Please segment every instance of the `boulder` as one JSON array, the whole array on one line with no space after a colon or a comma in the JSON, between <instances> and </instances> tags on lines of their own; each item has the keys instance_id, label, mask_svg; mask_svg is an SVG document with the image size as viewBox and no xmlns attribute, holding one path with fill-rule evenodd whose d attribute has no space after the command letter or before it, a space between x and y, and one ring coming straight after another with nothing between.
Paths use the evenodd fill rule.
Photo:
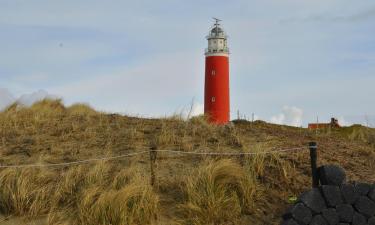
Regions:
<instances>
[{"instance_id":1,"label":"boulder","mask_svg":"<svg viewBox=\"0 0 375 225\"><path fill-rule=\"evenodd\" d=\"M326 165L318 168L318 170L320 182L323 185L334 185L339 186L346 182L346 176L345 172L341 167L334 165Z\"/></svg>"},{"instance_id":2,"label":"boulder","mask_svg":"<svg viewBox=\"0 0 375 225\"><path fill-rule=\"evenodd\" d=\"M353 216L352 225L367 225L367 220L366 220L365 216L362 215L356 212L355 212Z\"/></svg>"},{"instance_id":3,"label":"boulder","mask_svg":"<svg viewBox=\"0 0 375 225\"><path fill-rule=\"evenodd\" d=\"M299 225L295 220L291 219L287 220L286 220L281 223L281 225Z\"/></svg>"},{"instance_id":4,"label":"boulder","mask_svg":"<svg viewBox=\"0 0 375 225\"><path fill-rule=\"evenodd\" d=\"M328 225L327 221L322 217L324 216L317 214L319 215L314 216L310 223L310 225Z\"/></svg>"},{"instance_id":5,"label":"boulder","mask_svg":"<svg viewBox=\"0 0 375 225\"><path fill-rule=\"evenodd\" d=\"M292 211L294 207L294 205L292 205L288 207L286 211L282 216L283 220L287 220L292 218L293 217L292 215Z\"/></svg>"},{"instance_id":6,"label":"boulder","mask_svg":"<svg viewBox=\"0 0 375 225\"><path fill-rule=\"evenodd\" d=\"M291 215L295 221L302 225L308 225L310 222L312 218L312 213L309 208L307 208L304 204L300 203L298 203L292 208L291 213Z\"/></svg>"},{"instance_id":7,"label":"boulder","mask_svg":"<svg viewBox=\"0 0 375 225\"><path fill-rule=\"evenodd\" d=\"M342 195L345 203L350 204L354 204L357 200L359 198L359 194L355 191L354 185L350 184L344 184L340 186L341 193Z\"/></svg>"},{"instance_id":8,"label":"boulder","mask_svg":"<svg viewBox=\"0 0 375 225\"><path fill-rule=\"evenodd\" d=\"M349 204L341 204L336 206L336 210L339 216L340 222L351 223L353 218L354 211L353 207Z\"/></svg>"},{"instance_id":9,"label":"boulder","mask_svg":"<svg viewBox=\"0 0 375 225\"><path fill-rule=\"evenodd\" d=\"M297 203L297 204L289 208L287 212L283 215L283 219L286 220L292 219L296 221L301 224L306 225L311 221L312 217L312 213L310 209L306 207L303 203Z\"/></svg>"},{"instance_id":10,"label":"boulder","mask_svg":"<svg viewBox=\"0 0 375 225\"><path fill-rule=\"evenodd\" d=\"M319 189L317 188L313 188L312 190L305 192L301 195L298 201L304 203L308 208L312 210L314 214L316 214L320 213L325 209L327 208L325 202L325 201L321 194Z\"/></svg>"},{"instance_id":11,"label":"boulder","mask_svg":"<svg viewBox=\"0 0 375 225\"><path fill-rule=\"evenodd\" d=\"M339 222L339 217L338 213L337 213L335 208L329 208L327 209L326 209L322 211L322 215L326 221L327 221L329 225L337 225Z\"/></svg>"},{"instance_id":12,"label":"boulder","mask_svg":"<svg viewBox=\"0 0 375 225\"><path fill-rule=\"evenodd\" d=\"M375 217L371 217L368 221L368 225L375 225Z\"/></svg>"},{"instance_id":13,"label":"boulder","mask_svg":"<svg viewBox=\"0 0 375 225\"><path fill-rule=\"evenodd\" d=\"M366 196L370 191L372 187L371 186L370 184L364 183L355 183L355 188L356 192L360 195Z\"/></svg>"},{"instance_id":14,"label":"boulder","mask_svg":"<svg viewBox=\"0 0 375 225\"><path fill-rule=\"evenodd\" d=\"M375 186L374 184L368 195L371 200L375 201Z\"/></svg>"},{"instance_id":15,"label":"boulder","mask_svg":"<svg viewBox=\"0 0 375 225\"><path fill-rule=\"evenodd\" d=\"M336 205L343 204L343 200L340 189L338 186L328 185L322 185L321 188L323 195L326 201L328 207L335 207Z\"/></svg>"},{"instance_id":16,"label":"boulder","mask_svg":"<svg viewBox=\"0 0 375 225\"><path fill-rule=\"evenodd\" d=\"M363 196L360 196L358 200L355 202L354 206L358 212L359 212L369 218L375 215L375 202L371 200L367 197Z\"/></svg>"}]
</instances>

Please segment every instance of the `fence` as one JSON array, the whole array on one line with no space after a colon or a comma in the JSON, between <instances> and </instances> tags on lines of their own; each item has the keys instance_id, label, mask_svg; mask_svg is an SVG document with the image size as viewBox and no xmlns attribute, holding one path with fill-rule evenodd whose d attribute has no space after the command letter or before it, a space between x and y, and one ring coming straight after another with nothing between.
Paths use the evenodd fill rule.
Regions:
<instances>
[{"instance_id":1,"label":"fence","mask_svg":"<svg viewBox=\"0 0 375 225\"><path fill-rule=\"evenodd\" d=\"M259 152L205 152L189 151L167 150L159 150L154 148L149 150L115 156L95 158L70 162L61 163L43 164L31 164L9 165L0 165L0 168L25 168L58 167L63 167L83 164L87 164L96 162L101 161L108 161L117 160L130 157L149 154L150 160L151 185L154 185L155 181L155 165L157 158L158 153L163 153L184 155L217 156L251 156L265 154L269 154L290 152L310 149L311 166L312 178L312 183L313 187L318 186L317 161L317 146L316 142L310 142L308 147L299 147L283 149L274 149L269 151Z\"/></svg>"}]
</instances>

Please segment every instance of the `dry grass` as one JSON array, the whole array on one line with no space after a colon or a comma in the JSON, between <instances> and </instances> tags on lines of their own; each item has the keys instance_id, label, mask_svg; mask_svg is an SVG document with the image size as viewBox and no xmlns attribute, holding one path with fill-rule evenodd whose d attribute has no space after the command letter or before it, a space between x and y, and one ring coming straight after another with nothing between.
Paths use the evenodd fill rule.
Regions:
<instances>
[{"instance_id":1,"label":"dry grass","mask_svg":"<svg viewBox=\"0 0 375 225\"><path fill-rule=\"evenodd\" d=\"M244 166L247 170L247 172L252 174L261 180L265 178L268 173L269 175L271 170L272 172L271 174L277 175L277 179L281 182L287 181L289 178L289 171L293 170L291 163L282 158L282 154L276 152L272 152L270 148L263 144L256 144L251 148L251 152L258 153L254 155L248 156L246 157ZM271 153L264 154L264 152L269 152Z\"/></svg>"},{"instance_id":2,"label":"dry grass","mask_svg":"<svg viewBox=\"0 0 375 225\"><path fill-rule=\"evenodd\" d=\"M88 189L84 194L84 197L78 207L80 225L103 225L110 224L114 225L131 224L152 224L156 220L158 205L158 199L150 186L143 186L132 184L118 190L103 191L97 188Z\"/></svg>"},{"instance_id":3,"label":"dry grass","mask_svg":"<svg viewBox=\"0 0 375 225\"><path fill-rule=\"evenodd\" d=\"M96 115L99 113L93 109L85 104L79 103L76 104L74 104L66 109L71 113L69 114L76 115L81 115L85 116L90 115Z\"/></svg>"},{"instance_id":4,"label":"dry grass","mask_svg":"<svg viewBox=\"0 0 375 225\"><path fill-rule=\"evenodd\" d=\"M10 215L32 217L48 214L48 225L138 224L248 224L250 219L252 224L277 224L281 212L285 209L287 196L299 193L310 185L308 152L284 154L279 153L261 154L277 146L279 148L303 146L314 137L319 143L322 150L319 155L322 161L340 163L355 177L375 181L371 164L375 165L374 130L335 130L323 135L315 135L305 129L273 125L258 121L253 123L245 121L237 121L227 126L210 125L204 117L194 117L185 121L179 116L160 119L144 119L97 112L88 106L79 103L67 108L59 101L44 100L28 108L14 104L0 114L0 164L56 163L131 153L152 148L188 151L241 152L252 152L260 154L244 157L180 156L159 152L155 167L157 184L153 187L150 186L150 162L147 154L126 159L60 168L30 169L0 169L0 212Z\"/></svg>"},{"instance_id":5,"label":"dry grass","mask_svg":"<svg viewBox=\"0 0 375 225\"><path fill-rule=\"evenodd\" d=\"M60 182L53 198L53 206L49 216L49 224L63 224L69 222L75 224L87 225L96 224L110 224L114 225L127 224L152 224L158 211L158 198L142 173L140 168L131 167L126 169L121 169L112 164L106 163L100 163L93 166L93 168L79 166L71 169L66 172Z\"/></svg>"},{"instance_id":6,"label":"dry grass","mask_svg":"<svg viewBox=\"0 0 375 225\"><path fill-rule=\"evenodd\" d=\"M229 159L224 159L216 161L208 161L199 167L192 176L188 177L186 182L183 187L186 198L185 202L180 207L184 220L180 223L197 225L210 224L239 224L242 212L249 213L253 210L253 202L260 198L261 192L255 179L250 175L246 174L244 169L240 165L234 161Z\"/></svg>"},{"instance_id":7,"label":"dry grass","mask_svg":"<svg viewBox=\"0 0 375 225\"><path fill-rule=\"evenodd\" d=\"M57 183L54 177L50 172L42 170L32 170L24 169L20 170L16 169L7 169L0 172L0 211L4 213L18 215L25 215L32 217L48 213L51 206L51 201L50 194L53 193L53 184Z\"/></svg>"},{"instance_id":8,"label":"dry grass","mask_svg":"<svg viewBox=\"0 0 375 225\"><path fill-rule=\"evenodd\" d=\"M6 214L18 215L32 217L49 214L48 219L50 225L65 224L78 224L82 225L107 224L117 225L124 224L152 224L156 217L158 210L158 197L152 189L147 180L141 172L141 168L118 169L115 165L106 163L100 163L92 166L81 166L73 167L64 172L35 169L7 169L0 172L0 211ZM60 176L58 180L56 176Z\"/></svg>"},{"instance_id":9,"label":"dry grass","mask_svg":"<svg viewBox=\"0 0 375 225\"><path fill-rule=\"evenodd\" d=\"M360 141L366 143L375 147L375 129L370 128L359 125L352 125L354 126L346 127L342 128L341 133L342 134L349 139L353 141Z\"/></svg>"}]
</instances>

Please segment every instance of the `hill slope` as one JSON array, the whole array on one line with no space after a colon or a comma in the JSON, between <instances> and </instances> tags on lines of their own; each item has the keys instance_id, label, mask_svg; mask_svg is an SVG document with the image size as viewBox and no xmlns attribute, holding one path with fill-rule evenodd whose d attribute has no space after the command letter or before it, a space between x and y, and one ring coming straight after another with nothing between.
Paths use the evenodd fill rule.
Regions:
<instances>
[{"instance_id":1,"label":"hill slope","mask_svg":"<svg viewBox=\"0 0 375 225\"><path fill-rule=\"evenodd\" d=\"M216 126L208 124L203 117L199 117L184 121L178 118L145 119L97 112L84 105L65 107L58 101L41 101L28 109L13 105L0 114L0 165L38 164L43 165L145 152L147 153L113 160L53 167L11 168L0 168L0 209L3 214L29 219L42 217L46 218L46 224L110 224L114 225L129 224L278 224L280 216L287 206L288 196L296 196L311 185L308 145L308 141L317 141L319 148L319 164L340 164L347 172L350 180L360 180L375 183L375 130L357 126L333 130L321 131L317 134L306 129L269 124L259 121L252 123L245 121L235 121L229 126ZM174 154L170 152L158 152L153 168L155 185L151 186L150 158L148 153L150 149L192 152L252 152L260 154L246 156ZM277 150L306 147L300 150L284 152ZM271 150L272 154L261 154Z\"/></svg>"}]
</instances>

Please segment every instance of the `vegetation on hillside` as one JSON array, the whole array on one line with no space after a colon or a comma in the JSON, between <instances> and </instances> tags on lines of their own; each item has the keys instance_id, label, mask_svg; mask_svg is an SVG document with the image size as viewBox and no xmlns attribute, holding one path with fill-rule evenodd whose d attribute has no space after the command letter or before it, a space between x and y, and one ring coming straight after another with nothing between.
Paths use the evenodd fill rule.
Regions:
<instances>
[{"instance_id":1,"label":"vegetation on hillside","mask_svg":"<svg viewBox=\"0 0 375 225\"><path fill-rule=\"evenodd\" d=\"M0 168L0 212L7 215L20 216L26 219L44 217L48 225L83 225L164 224L198 225L215 224L278 224L280 216L288 204L288 197L297 195L310 186L308 149L289 152L277 152L278 149L306 147L309 141L318 141L320 163L340 164L348 171L349 179L375 182L375 133L373 129L357 126L333 130L324 130L317 133L301 128L274 125L261 122L235 121L229 126L219 126L208 124L203 116L185 120L177 116L158 119L145 119L98 112L83 104L66 107L59 101L44 100L27 108L14 104L0 114L0 165L38 164L44 165L148 151L152 149L203 152L253 152L259 154L240 157L230 156L187 155L158 152L155 167L155 185L150 184L150 161L148 153L125 158L76 165L49 167L14 168ZM261 154L272 150L273 154Z\"/></svg>"}]
</instances>

